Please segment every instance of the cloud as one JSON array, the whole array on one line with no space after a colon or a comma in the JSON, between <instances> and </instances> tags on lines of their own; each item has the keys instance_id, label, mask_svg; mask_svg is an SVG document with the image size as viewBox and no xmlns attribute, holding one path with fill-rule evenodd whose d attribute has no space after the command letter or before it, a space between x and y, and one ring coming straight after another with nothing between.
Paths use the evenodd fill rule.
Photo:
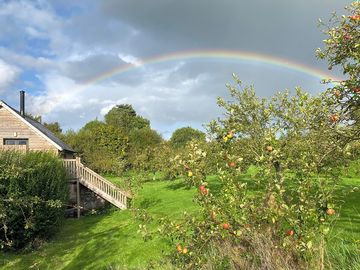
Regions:
<instances>
[{"instance_id":1,"label":"cloud","mask_svg":"<svg viewBox=\"0 0 360 270\"><path fill-rule=\"evenodd\" d=\"M216 105L216 97L221 96L229 99L225 84L232 81L231 74L236 73L247 84L254 84L259 95L266 96L278 90L291 89L299 85L313 92L321 90L319 79L282 68L228 59L183 59L153 63L147 63L144 59L173 52L208 49L231 50L244 50L279 56L309 65L326 67L324 63L315 59L314 50L321 45L322 38L315 24L319 17L327 18L332 10L338 10L348 2L344 0L328 1L325 6L322 1L291 1L279 0L269 1L201 0L195 1L155 0L151 1L113 0L102 1L90 0L80 4L72 0L54 1L39 0L35 1L16 0L12 1L0 1L0 76L0 89L15 85L20 88L30 85L28 106L34 113L43 114L45 121L59 121L64 128L79 128L88 121L103 117L115 104L131 103L139 114L151 120L152 126L164 133L177 127L191 125L197 127L221 115L221 111Z\"/></svg>"},{"instance_id":2,"label":"cloud","mask_svg":"<svg viewBox=\"0 0 360 270\"><path fill-rule=\"evenodd\" d=\"M6 62L1 59L0 60L0 92L5 92L6 88L12 83L15 81L18 76L20 72L20 69L14 66L7 64Z\"/></svg>"}]
</instances>

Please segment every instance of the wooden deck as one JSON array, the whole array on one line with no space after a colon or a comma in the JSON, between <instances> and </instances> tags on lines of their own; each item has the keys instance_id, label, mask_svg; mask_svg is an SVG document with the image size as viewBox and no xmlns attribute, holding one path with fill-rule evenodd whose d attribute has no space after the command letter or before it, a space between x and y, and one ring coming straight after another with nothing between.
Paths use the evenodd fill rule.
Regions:
<instances>
[{"instance_id":1,"label":"wooden deck","mask_svg":"<svg viewBox=\"0 0 360 270\"><path fill-rule=\"evenodd\" d=\"M65 159L63 160L65 168L67 169L70 178L77 179L79 183L91 190L104 199L119 208L124 209L128 208L129 204L130 194L122 190L118 187L98 174L82 164L79 158L75 159Z\"/></svg>"}]
</instances>

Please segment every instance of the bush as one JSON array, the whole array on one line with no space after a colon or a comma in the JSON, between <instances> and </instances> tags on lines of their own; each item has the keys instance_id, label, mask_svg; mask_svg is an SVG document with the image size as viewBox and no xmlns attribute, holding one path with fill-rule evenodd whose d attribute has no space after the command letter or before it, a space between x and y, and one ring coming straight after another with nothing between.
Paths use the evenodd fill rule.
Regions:
<instances>
[{"instance_id":1,"label":"bush","mask_svg":"<svg viewBox=\"0 0 360 270\"><path fill-rule=\"evenodd\" d=\"M16 250L27 247L32 248L37 246L43 241L50 237L59 226L64 216L64 206L67 201L68 189L66 178L66 173L60 160L53 155L48 153L34 152L24 154L16 152L0 152L0 248L3 250Z\"/></svg>"}]
</instances>

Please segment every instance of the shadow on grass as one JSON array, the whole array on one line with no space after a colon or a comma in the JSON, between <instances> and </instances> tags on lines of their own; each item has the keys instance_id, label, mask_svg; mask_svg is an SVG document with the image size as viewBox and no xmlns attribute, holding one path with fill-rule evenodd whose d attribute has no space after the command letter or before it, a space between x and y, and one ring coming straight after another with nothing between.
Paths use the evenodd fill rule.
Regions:
<instances>
[{"instance_id":1,"label":"shadow on grass","mask_svg":"<svg viewBox=\"0 0 360 270\"><path fill-rule=\"evenodd\" d=\"M168 189L173 190L184 189L188 190L192 188L188 185L186 183L184 180L180 180L182 181L173 182L166 187Z\"/></svg>"},{"instance_id":2,"label":"shadow on grass","mask_svg":"<svg viewBox=\"0 0 360 270\"><path fill-rule=\"evenodd\" d=\"M69 263L67 260L73 260L73 253L76 252L77 247L80 246L89 239L89 234L93 229L105 216L106 214L83 217L79 219L67 219L56 235L41 247L38 249L31 252L16 252L0 253L0 269L50 269L48 265L52 265L54 269L64 269L63 266ZM68 269L82 269L81 268L65 268ZM113 209L108 209L107 212L113 211ZM88 254L88 258L92 256L92 254Z\"/></svg>"},{"instance_id":3,"label":"shadow on grass","mask_svg":"<svg viewBox=\"0 0 360 270\"><path fill-rule=\"evenodd\" d=\"M151 207L156 205L162 201L160 199L150 198L145 198L147 199L143 199L139 204L139 208L143 209L147 209Z\"/></svg>"}]
</instances>

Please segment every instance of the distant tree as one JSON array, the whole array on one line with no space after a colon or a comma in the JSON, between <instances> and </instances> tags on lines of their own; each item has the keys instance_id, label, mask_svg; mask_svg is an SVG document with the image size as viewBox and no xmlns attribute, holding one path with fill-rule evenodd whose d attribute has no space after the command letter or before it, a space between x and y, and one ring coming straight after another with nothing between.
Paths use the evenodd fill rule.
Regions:
<instances>
[{"instance_id":1,"label":"distant tree","mask_svg":"<svg viewBox=\"0 0 360 270\"><path fill-rule=\"evenodd\" d=\"M153 162L155 153L155 149L163 142L161 135L156 132L156 131L146 127L141 129L136 129L131 132L129 138L129 160L133 168L143 170L149 171L154 169Z\"/></svg>"},{"instance_id":2,"label":"distant tree","mask_svg":"<svg viewBox=\"0 0 360 270\"><path fill-rule=\"evenodd\" d=\"M205 142L206 137L205 133L199 130L189 127L185 127L175 130L170 139L170 144L171 142L172 146L176 148L183 147L189 142L193 140L201 141Z\"/></svg>"},{"instance_id":3,"label":"distant tree","mask_svg":"<svg viewBox=\"0 0 360 270\"><path fill-rule=\"evenodd\" d=\"M160 134L158 134L155 130L148 128L141 128L143 129L138 129L134 130L130 133L130 137L129 137L131 148L135 150L140 151L148 147L154 147L162 142L163 140Z\"/></svg>"},{"instance_id":4,"label":"distant tree","mask_svg":"<svg viewBox=\"0 0 360 270\"><path fill-rule=\"evenodd\" d=\"M146 127L150 127L150 121L136 114L136 112L133 108L132 105L126 104L120 104L122 105L117 105L110 110L105 116L105 123L109 125L123 129L124 131L128 133L135 129L140 129Z\"/></svg>"},{"instance_id":5,"label":"distant tree","mask_svg":"<svg viewBox=\"0 0 360 270\"><path fill-rule=\"evenodd\" d=\"M42 118L41 115L34 115L30 113L26 112L25 115L26 117L31 119L37 122L41 123L42 122Z\"/></svg>"},{"instance_id":6,"label":"distant tree","mask_svg":"<svg viewBox=\"0 0 360 270\"><path fill-rule=\"evenodd\" d=\"M57 122L55 122L47 123L45 121L43 125L53 133L56 135L60 135L62 132L62 130L59 123Z\"/></svg>"}]
</instances>

